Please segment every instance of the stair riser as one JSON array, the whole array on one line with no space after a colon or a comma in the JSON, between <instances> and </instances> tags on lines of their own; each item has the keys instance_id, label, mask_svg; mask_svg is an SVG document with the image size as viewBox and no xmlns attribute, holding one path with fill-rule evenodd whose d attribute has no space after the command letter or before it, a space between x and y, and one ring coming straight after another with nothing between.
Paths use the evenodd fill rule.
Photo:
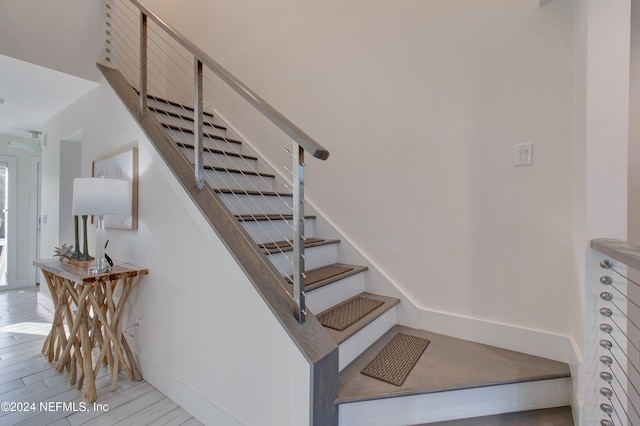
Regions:
<instances>
[{"instance_id":1,"label":"stair riser","mask_svg":"<svg viewBox=\"0 0 640 426\"><path fill-rule=\"evenodd\" d=\"M530 410L565 406L571 403L571 378L562 378L513 384L490 386L477 388L399 397L340 404L338 409L340 426L387 426L417 424L466 418Z\"/></svg>"},{"instance_id":2,"label":"stair riser","mask_svg":"<svg viewBox=\"0 0 640 426\"><path fill-rule=\"evenodd\" d=\"M218 194L233 214L240 214L240 215L253 213L256 214L292 214L292 196L263 196L239 194Z\"/></svg>"},{"instance_id":3,"label":"stair riser","mask_svg":"<svg viewBox=\"0 0 640 426\"><path fill-rule=\"evenodd\" d=\"M250 191L259 191L266 192L273 191L274 178L261 176L250 175L246 175L239 173L229 173L224 171L210 170L205 170L205 179L210 186L216 189L242 189Z\"/></svg>"},{"instance_id":4,"label":"stair riser","mask_svg":"<svg viewBox=\"0 0 640 426\"><path fill-rule=\"evenodd\" d=\"M216 139L205 137L203 141L204 147L208 148L217 149L230 152L240 153L241 149L241 144L234 143ZM165 131L173 141L194 145L194 134L189 132L183 132L178 130L168 129L164 128Z\"/></svg>"},{"instance_id":5,"label":"stair riser","mask_svg":"<svg viewBox=\"0 0 640 426\"><path fill-rule=\"evenodd\" d=\"M257 161L228 155L208 152L203 152L203 158L204 164L218 167L243 170L256 171ZM190 148L180 148L186 157L193 163L194 161L194 149Z\"/></svg>"},{"instance_id":6,"label":"stair riser","mask_svg":"<svg viewBox=\"0 0 640 426\"><path fill-rule=\"evenodd\" d=\"M160 123L173 125L192 130L194 130L195 126L193 120L187 120L169 115L165 114L159 113L154 112L153 114ZM203 124L203 128L204 132L221 136L228 137L226 131L218 128L209 122L205 121Z\"/></svg>"},{"instance_id":7,"label":"stair riser","mask_svg":"<svg viewBox=\"0 0 640 426\"><path fill-rule=\"evenodd\" d=\"M361 272L330 284L314 290L307 293L307 307L314 313L321 313L328 309L365 291L365 274Z\"/></svg>"},{"instance_id":8,"label":"stair riser","mask_svg":"<svg viewBox=\"0 0 640 426\"><path fill-rule=\"evenodd\" d=\"M183 108L178 106L169 105L169 104L151 99L147 100L148 107L152 107L156 108L173 113L188 117L193 118L193 111L188 109ZM208 122L212 122L217 125L226 126L222 121L215 116L207 115L204 120ZM157 112L153 114L158 114Z\"/></svg>"},{"instance_id":9,"label":"stair riser","mask_svg":"<svg viewBox=\"0 0 640 426\"><path fill-rule=\"evenodd\" d=\"M309 247L305 249L305 265L306 269L311 269L337 262L337 243L313 247ZM293 255L293 251L288 251L288 252L273 254L269 255L270 260L283 275L290 275L294 273L292 261Z\"/></svg>"},{"instance_id":10,"label":"stair riser","mask_svg":"<svg viewBox=\"0 0 640 426\"><path fill-rule=\"evenodd\" d=\"M339 345L339 371L341 371L361 354L361 353L375 342L397 323L396 306L393 307L370 323L364 328Z\"/></svg>"},{"instance_id":11,"label":"stair riser","mask_svg":"<svg viewBox=\"0 0 640 426\"><path fill-rule=\"evenodd\" d=\"M269 221L263 220L258 221L252 221L242 222L242 225L253 238L256 243L265 243L277 241L291 240L293 237L293 231L291 225L292 221L288 220L273 220ZM308 237L313 237L314 222L313 219L307 219L305 223L305 235Z\"/></svg>"}]
</instances>

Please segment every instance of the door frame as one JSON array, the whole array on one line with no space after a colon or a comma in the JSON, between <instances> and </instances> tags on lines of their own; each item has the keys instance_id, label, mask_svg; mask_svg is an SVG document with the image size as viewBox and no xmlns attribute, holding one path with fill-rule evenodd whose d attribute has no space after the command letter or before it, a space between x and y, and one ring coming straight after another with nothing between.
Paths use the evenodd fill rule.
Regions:
<instances>
[{"instance_id":1,"label":"door frame","mask_svg":"<svg viewBox=\"0 0 640 426\"><path fill-rule=\"evenodd\" d=\"M25 287L26 283L17 281L17 254L16 250L17 232L17 227L15 223L17 216L17 172L17 158L14 156L0 155L0 162L7 164L7 184L6 193L8 209L5 219L6 221L6 237L7 241L6 252L6 259L7 271L6 276L8 285L0 287L1 290L8 290Z\"/></svg>"},{"instance_id":2,"label":"door frame","mask_svg":"<svg viewBox=\"0 0 640 426\"><path fill-rule=\"evenodd\" d=\"M41 170L42 158L39 156L30 156L30 170L29 177L30 177L29 192L29 259L34 260L40 258L40 249L39 245L40 239L40 220L41 210L40 201L41 179ZM37 268L34 266L29 269L28 279L29 285L38 283L39 274L37 272Z\"/></svg>"}]
</instances>

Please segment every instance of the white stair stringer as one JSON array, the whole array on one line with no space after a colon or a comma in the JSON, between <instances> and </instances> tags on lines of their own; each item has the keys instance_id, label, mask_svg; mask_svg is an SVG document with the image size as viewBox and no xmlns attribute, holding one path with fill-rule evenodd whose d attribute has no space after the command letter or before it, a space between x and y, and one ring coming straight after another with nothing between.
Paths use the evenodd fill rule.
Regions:
<instances>
[{"instance_id":1,"label":"white stair stringer","mask_svg":"<svg viewBox=\"0 0 640 426\"><path fill-rule=\"evenodd\" d=\"M400 426L483 416L520 411L566 406L571 403L571 377L497 385L430 393L390 397L388 398L338 403L339 426Z\"/></svg>"}]
</instances>

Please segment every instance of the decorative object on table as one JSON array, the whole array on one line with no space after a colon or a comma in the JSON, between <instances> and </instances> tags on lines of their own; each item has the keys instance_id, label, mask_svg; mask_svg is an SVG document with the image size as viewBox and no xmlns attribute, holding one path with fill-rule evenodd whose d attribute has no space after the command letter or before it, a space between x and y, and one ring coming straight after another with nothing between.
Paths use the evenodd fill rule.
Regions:
<instances>
[{"instance_id":1,"label":"decorative object on table","mask_svg":"<svg viewBox=\"0 0 640 426\"><path fill-rule=\"evenodd\" d=\"M79 248L79 221L78 216L74 216L74 243L75 241L74 247L75 249L71 257L73 259L77 259L79 260L82 255Z\"/></svg>"},{"instance_id":2,"label":"decorative object on table","mask_svg":"<svg viewBox=\"0 0 640 426\"><path fill-rule=\"evenodd\" d=\"M115 266L114 265L113 261L110 257L106 252L106 249L108 245L109 241L110 240L106 240L105 245L104 244L105 251L104 255L106 260L111 267Z\"/></svg>"},{"instance_id":3,"label":"decorative object on table","mask_svg":"<svg viewBox=\"0 0 640 426\"><path fill-rule=\"evenodd\" d=\"M92 273L99 273L108 271L110 267L104 256L105 248L105 238L104 215L123 215L131 212L131 201L130 188L127 181L118 179L100 178L76 178L73 182L73 215L82 215L84 220L86 215L97 215L96 238L95 267L88 270ZM86 227L86 220L83 225Z\"/></svg>"},{"instance_id":4,"label":"decorative object on table","mask_svg":"<svg viewBox=\"0 0 640 426\"><path fill-rule=\"evenodd\" d=\"M126 214L120 215L111 215L105 218L105 228L133 229L137 229L137 213L138 183L138 152L136 147L132 147L122 152L107 156L93 162L92 177L100 177L125 180L129 183L131 196L131 211Z\"/></svg>"},{"instance_id":5,"label":"decorative object on table","mask_svg":"<svg viewBox=\"0 0 640 426\"><path fill-rule=\"evenodd\" d=\"M84 245L83 247L84 251L80 252L78 225L79 219L77 215L74 216L75 240L75 250L71 257L71 258L75 260L84 261L93 260L94 258L90 256L88 252L87 231L87 225L86 227L87 220L87 216L85 215L82 217L83 221L83 233Z\"/></svg>"},{"instance_id":6,"label":"decorative object on table","mask_svg":"<svg viewBox=\"0 0 640 426\"><path fill-rule=\"evenodd\" d=\"M61 247L55 247L54 250L55 252L54 257L59 257L59 261L61 262L66 259L69 260L73 258L72 249L73 251L74 246L67 246L66 244L62 244Z\"/></svg>"}]
</instances>

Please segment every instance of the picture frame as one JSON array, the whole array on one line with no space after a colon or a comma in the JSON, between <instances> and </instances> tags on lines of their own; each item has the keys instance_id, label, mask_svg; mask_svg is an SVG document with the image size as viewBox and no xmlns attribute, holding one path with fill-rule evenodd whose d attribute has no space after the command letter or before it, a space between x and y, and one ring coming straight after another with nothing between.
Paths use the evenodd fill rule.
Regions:
<instances>
[{"instance_id":1,"label":"picture frame","mask_svg":"<svg viewBox=\"0 0 640 426\"><path fill-rule=\"evenodd\" d=\"M105 216L104 221L107 228L127 229L134 230L138 228L138 152L137 147L132 147L122 151L101 158L92 162L92 177L101 177L126 180L130 184L132 199L132 210L130 215L113 215Z\"/></svg>"}]
</instances>

